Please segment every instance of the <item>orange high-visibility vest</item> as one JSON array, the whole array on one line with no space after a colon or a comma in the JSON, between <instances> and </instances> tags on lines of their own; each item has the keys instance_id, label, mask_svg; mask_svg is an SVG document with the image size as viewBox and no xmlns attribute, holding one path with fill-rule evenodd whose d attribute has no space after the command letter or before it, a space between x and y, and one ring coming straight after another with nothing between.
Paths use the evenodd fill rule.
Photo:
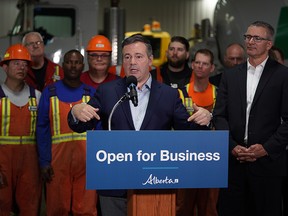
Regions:
<instances>
[{"instance_id":1,"label":"orange high-visibility vest","mask_svg":"<svg viewBox=\"0 0 288 216\"><path fill-rule=\"evenodd\" d=\"M0 145L11 144L17 145L22 144L36 144L36 138L35 133L36 129L37 103L35 93L35 89L30 88L30 96L27 104L23 107L19 107L13 104L8 97L6 97L4 93L2 88L0 86L1 104L0 108L1 110L1 114L0 118L1 122Z\"/></svg>"},{"instance_id":2,"label":"orange high-visibility vest","mask_svg":"<svg viewBox=\"0 0 288 216\"><path fill-rule=\"evenodd\" d=\"M66 103L59 100L57 96L52 93L51 92L50 101L50 112L51 126L52 144L58 144L63 142L67 142L75 140L80 140L85 141L86 139L86 132L82 133L77 133L72 131L69 126L67 122L67 115L70 110L72 106L78 103L83 102L87 103L90 99L90 96L88 92L85 92L82 97L82 101L78 101L71 103ZM53 86L50 87L50 92L54 91Z\"/></svg>"},{"instance_id":3,"label":"orange high-visibility vest","mask_svg":"<svg viewBox=\"0 0 288 216\"><path fill-rule=\"evenodd\" d=\"M197 106L203 107L211 112L212 112L213 109L215 105L216 99L216 93L217 89L216 86L215 86L210 83L208 85L206 90L202 92L195 92L194 89L194 81L193 81L188 84L182 89L178 89L181 98L183 103L190 115L194 114L193 113L193 108L192 106L194 102Z\"/></svg>"}]
</instances>

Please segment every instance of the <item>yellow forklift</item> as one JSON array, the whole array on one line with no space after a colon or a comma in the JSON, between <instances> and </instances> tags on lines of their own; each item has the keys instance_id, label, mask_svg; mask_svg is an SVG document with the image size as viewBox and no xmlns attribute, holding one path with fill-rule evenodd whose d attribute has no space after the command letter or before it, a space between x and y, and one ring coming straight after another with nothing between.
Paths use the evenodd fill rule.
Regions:
<instances>
[{"instance_id":1,"label":"yellow forklift","mask_svg":"<svg viewBox=\"0 0 288 216\"><path fill-rule=\"evenodd\" d=\"M143 28L143 31L127 32L125 34L125 38L130 36L134 34L141 34L149 40L152 46L153 52L153 59L152 68L149 70L155 70L157 74L160 73L159 65L160 67L165 61L166 63L166 50L168 49L168 45L171 39L171 37L169 33L161 30L160 22L156 21L152 21L152 26L149 24L145 24ZM120 76L123 77L125 76L124 70L121 64L119 65L113 65L109 68L109 72Z\"/></svg>"},{"instance_id":2,"label":"yellow forklift","mask_svg":"<svg viewBox=\"0 0 288 216\"><path fill-rule=\"evenodd\" d=\"M151 26L150 24L145 24L143 28L143 31L133 32L126 32L124 37L128 37L134 34L140 33L141 34L148 39L149 39L152 46L153 52L153 65L155 66L159 66L163 64L166 60L166 53L165 53L168 47L168 45L171 39L171 37L169 33L161 30L161 26L159 21L153 21Z\"/></svg>"}]
</instances>

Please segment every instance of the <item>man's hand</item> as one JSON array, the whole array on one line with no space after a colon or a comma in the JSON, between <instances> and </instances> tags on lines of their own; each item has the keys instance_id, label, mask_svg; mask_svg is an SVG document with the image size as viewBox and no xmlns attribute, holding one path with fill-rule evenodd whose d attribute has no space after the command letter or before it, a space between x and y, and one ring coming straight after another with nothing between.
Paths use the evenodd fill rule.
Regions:
<instances>
[{"instance_id":1,"label":"man's hand","mask_svg":"<svg viewBox=\"0 0 288 216\"><path fill-rule=\"evenodd\" d=\"M241 162L254 162L259 158L267 155L267 153L266 151L261 144L255 144L253 145L252 145L248 148L238 145L232 150L232 154Z\"/></svg>"},{"instance_id":2,"label":"man's hand","mask_svg":"<svg viewBox=\"0 0 288 216\"><path fill-rule=\"evenodd\" d=\"M232 151L232 155L234 155L237 159L239 161L242 163L245 162L252 162L256 160L253 156L253 154L249 152L247 148L243 146L239 145L237 145Z\"/></svg>"},{"instance_id":3,"label":"man's hand","mask_svg":"<svg viewBox=\"0 0 288 216\"><path fill-rule=\"evenodd\" d=\"M203 126L205 125L209 125L209 124L211 120L212 119L209 111L201 107L198 107L194 102L193 107L194 111L193 115L191 115L188 119L188 121L193 121L198 124Z\"/></svg>"},{"instance_id":4,"label":"man's hand","mask_svg":"<svg viewBox=\"0 0 288 216\"><path fill-rule=\"evenodd\" d=\"M251 154L252 153L254 158L257 159L262 157L268 155L268 154L264 148L263 145L259 144L254 144L252 145L248 148L248 150Z\"/></svg>"},{"instance_id":5,"label":"man's hand","mask_svg":"<svg viewBox=\"0 0 288 216\"><path fill-rule=\"evenodd\" d=\"M77 104L72 107L72 111L71 111L73 116L77 119L83 122L85 122L89 121L94 118L97 118L95 119L100 120L100 118L98 114L96 112L100 110L97 108L92 107L92 106L85 103L80 103L82 104Z\"/></svg>"},{"instance_id":6,"label":"man's hand","mask_svg":"<svg viewBox=\"0 0 288 216\"><path fill-rule=\"evenodd\" d=\"M50 183L52 180L54 176L54 172L52 167L50 165L42 168L41 169L41 175L44 182Z\"/></svg>"}]
</instances>

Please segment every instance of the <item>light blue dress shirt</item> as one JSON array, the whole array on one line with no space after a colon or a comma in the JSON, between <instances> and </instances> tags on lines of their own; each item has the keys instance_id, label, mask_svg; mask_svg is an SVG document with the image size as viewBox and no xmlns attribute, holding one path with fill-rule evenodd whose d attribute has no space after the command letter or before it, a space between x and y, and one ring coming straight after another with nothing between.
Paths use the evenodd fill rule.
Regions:
<instances>
[{"instance_id":1,"label":"light blue dress shirt","mask_svg":"<svg viewBox=\"0 0 288 216\"><path fill-rule=\"evenodd\" d=\"M140 129L145 115L149 100L151 87L151 85L152 79L151 74L149 78L146 82L141 89L136 88L138 99L138 105L136 108L133 104L131 100L129 101L130 105L131 112L134 125L136 131L139 131Z\"/></svg>"}]
</instances>

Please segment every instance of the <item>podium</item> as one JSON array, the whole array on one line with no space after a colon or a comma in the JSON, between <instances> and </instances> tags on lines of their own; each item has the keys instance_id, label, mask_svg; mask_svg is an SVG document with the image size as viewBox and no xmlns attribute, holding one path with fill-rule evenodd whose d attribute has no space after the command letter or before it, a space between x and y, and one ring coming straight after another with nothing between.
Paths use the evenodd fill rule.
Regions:
<instances>
[{"instance_id":1,"label":"podium","mask_svg":"<svg viewBox=\"0 0 288 216\"><path fill-rule=\"evenodd\" d=\"M176 214L176 190L170 189L152 189L150 190L129 190L128 193L128 216L148 216L146 215L153 216L175 216Z\"/></svg>"},{"instance_id":2,"label":"podium","mask_svg":"<svg viewBox=\"0 0 288 216\"><path fill-rule=\"evenodd\" d=\"M87 189L106 190L128 190L127 211L129 216L176 216L176 190L179 188L224 188L228 186L228 131L87 131L86 186Z\"/></svg>"}]
</instances>

